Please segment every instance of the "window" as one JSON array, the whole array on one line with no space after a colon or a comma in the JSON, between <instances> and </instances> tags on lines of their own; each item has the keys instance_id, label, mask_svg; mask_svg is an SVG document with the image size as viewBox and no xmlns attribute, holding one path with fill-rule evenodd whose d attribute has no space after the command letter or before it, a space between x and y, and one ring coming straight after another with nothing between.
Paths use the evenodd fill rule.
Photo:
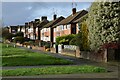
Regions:
<instances>
[{"instance_id":1,"label":"window","mask_svg":"<svg viewBox=\"0 0 120 80\"><path fill-rule=\"evenodd\" d=\"M70 29L70 25L67 25L67 29Z\"/></svg>"}]
</instances>

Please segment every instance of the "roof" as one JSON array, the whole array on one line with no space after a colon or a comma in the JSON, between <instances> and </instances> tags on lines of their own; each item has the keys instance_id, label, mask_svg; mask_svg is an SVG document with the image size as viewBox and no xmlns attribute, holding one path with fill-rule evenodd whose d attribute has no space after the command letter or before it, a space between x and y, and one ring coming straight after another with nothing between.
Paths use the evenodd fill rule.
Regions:
<instances>
[{"instance_id":1,"label":"roof","mask_svg":"<svg viewBox=\"0 0 120 80\"><path fill-rule=\"evenodd\" d=\"M37 27L41 28L48 23L50 22L48 20L44 20L40 22L37 26Z\"/></svg>"},{"instance_id":2,"label":"roof","mask_svg":"<svg viewBox=\"0 0 120 80\"><path fill-rule=\"evenodd\" d=\"M74 15L72 14L57 24L55 26L68 24L70 23L74 23L74 21L86 14L89 12L85 10L81 10L81 11L75 13Z\"/></svg>"},{"instance_id":3,"label":"roof","mask_svg":"<svg viewBox=\"0 0 120 80\"><path fill-rule=\"evenodd\" d=\"M80 21L82 21L88 17L88 13L85 14L85 15L81 17L74 21L76 23Z\"/></svg>"},{"instance_id":4,"label":"roof","mask_svg":"<svg viewBox=\"0 0 120 80\"><path fill-rule=\"evenodd\" d=\"M66 19L62 16L60 17L59 17L56 19L51 21L47 24L43 27L45 28L52 27L58 23L59 22L63 20L64 19Z\"/></svg>"}]
</instances>

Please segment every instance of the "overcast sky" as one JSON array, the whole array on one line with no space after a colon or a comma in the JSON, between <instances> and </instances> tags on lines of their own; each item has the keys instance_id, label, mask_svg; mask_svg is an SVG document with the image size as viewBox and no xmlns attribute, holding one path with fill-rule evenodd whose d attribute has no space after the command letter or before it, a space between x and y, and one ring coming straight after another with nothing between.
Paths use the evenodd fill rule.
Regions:
<instances>
[{"instance_id":1,"label":"overcast sky","mask_svg":"<svg viewBox=\"0 0 120 80\"><path fill-rule=\"evenodd\" d=\"M2 5L2 18L5 26L14 25L22 25L26 22L32 21L33 20L39 18L41 19L41 16L47 16L48 18L48 20L52 20L53 19L53 15L55 11L57 15L57 17L62 16L66 17L70 15L72 12L72 3L70 2L3 2ZM88 9L90 7L91 3L92 2L78 2L80 3L76 3L77 4L76 9L77 7L77 11L79 11L83 9ZM75 8L75 4L73 5Z\"/></svg>"}]
</instances>

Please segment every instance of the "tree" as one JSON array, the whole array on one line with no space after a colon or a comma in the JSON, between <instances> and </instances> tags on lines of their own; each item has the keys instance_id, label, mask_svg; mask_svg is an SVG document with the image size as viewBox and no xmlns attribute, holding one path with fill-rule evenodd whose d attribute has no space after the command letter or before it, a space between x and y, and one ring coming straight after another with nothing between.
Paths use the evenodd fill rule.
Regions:
<instances>
[{"instance_id":1,"label":"tree","mask_svg":"<svg viewBox=\"0 0 120 80\"><path fill-rule=\"evenodd\" d=\"M119 20L120 3L118 2L94 2L90 8L90 10L88 16L87 22L89 33L88 37L90 42L90 47L92 50L99 49L101 45L105 44L103 43L108 43L114 41L119 41L120 39L120 29L118 20Z\"/></svg>"}]
</instances>

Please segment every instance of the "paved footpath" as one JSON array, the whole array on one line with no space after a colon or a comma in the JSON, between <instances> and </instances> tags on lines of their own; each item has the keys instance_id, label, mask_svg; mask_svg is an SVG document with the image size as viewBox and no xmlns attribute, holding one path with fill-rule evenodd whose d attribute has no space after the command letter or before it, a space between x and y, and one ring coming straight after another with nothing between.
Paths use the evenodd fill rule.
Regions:
<instances>
[{"instance_id":1,"label":"paved footpath","mask_svg":"<svg viewBox=\"0 0 120 80\"><path fill-rule=\"evenodd\" d=\"M56 80L55 78L57 78L63 80L68 80L66 79L73 80L120 80L120 79L117 78L120 78L119 74L120 66L115 64L105 63L96 62L84 59L72 57L59 54L55 53L45 52L37 50L30 49L26 48L23 49L29 50L35 52L39 52L41 54L46 54L56 57L66 59L72 61L73 61L74 64L72 65L49 65L52 66L68 66L83 65L90 65L102 67L106 68L109 72L105 73L89 73L73 74L69 74L53 75L47 75L31 76L13 76L3 77L3 80L15 80L17 79L13 79L16 78L20 80L24 79L27 80L49 80L47 79L53 80L53 78ZM17 67L2 67L2 69L10 69L25 68L36 68L45 67L49 67L47 66L17 66L19 67L15 66ZM22 48L24 47L19 47Z\"/></svg>"}]
</instances>

